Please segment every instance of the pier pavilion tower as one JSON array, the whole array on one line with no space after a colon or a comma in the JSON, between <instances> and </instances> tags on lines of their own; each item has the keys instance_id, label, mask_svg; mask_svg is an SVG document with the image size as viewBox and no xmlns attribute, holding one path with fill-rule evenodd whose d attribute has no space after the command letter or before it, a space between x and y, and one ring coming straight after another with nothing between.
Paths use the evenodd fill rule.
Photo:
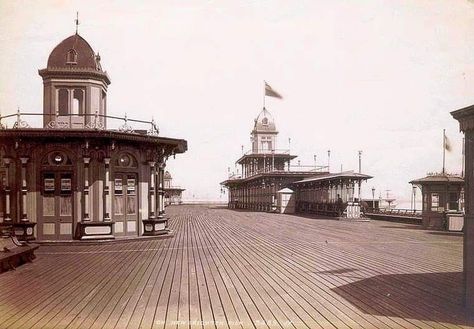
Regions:
<instances>
[{"instance_id":1,"label":"pier pavilion tower","mask_svg":"<svg viewBox=\"0 0 474 329\"><path fill-rule=\"evenodd\" d=\"M309 212L342 217L356 218L360 216L360 183L372 177L359 173L349 172L330 174L327 166L316 166L292 165L291 161L297 157L288 150L277 148L277 139L278 133L274 119L268 110L264 108L254 121L254 126L251 132L251 150L244 153L235 163L241 165L241 175L231 175L220 184L228 190L228 207L242 209L291 213L292 212Z\"/></svg>"}]
</instances>

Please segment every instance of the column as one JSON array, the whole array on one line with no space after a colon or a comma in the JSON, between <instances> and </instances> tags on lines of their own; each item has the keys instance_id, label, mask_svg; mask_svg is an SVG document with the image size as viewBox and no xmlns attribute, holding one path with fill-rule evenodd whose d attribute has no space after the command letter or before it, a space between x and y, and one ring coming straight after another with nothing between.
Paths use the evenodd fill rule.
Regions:
<instances>
[{"instance_id":1,"label":"column","mask_svg":"<svg viewBox=\"0 0 474 329\"><path fill-rule=\"evenodd\" d=\"M466 310L468 314L474 314L474 225L474 105L466 108L452 112L451 113L454 118L460 122L460 130L465 133L464 147L465 151L464 160L465 165L464 192L465 204L464 233L463 256L464 292L464 299ZM425 198L425 193L429 193L423 190L423 198Z\"/></svg>"},{"instance_id":2,"label":"column","mask_svg":"<svg viewBox=\"0 0 474 329\"><path fill-rule=\"evenodd\" d=\"M110 158L104 158L105 170L104 192L104 221L111 221L111 216L110 218L111 210L111 199L110 178Z\"/></svg>"},{"instance_id":3,"label":"column","mask_svg":"<svg viewBox=\"0 0 474 329\"><path fill-rule=\"evenodd\" d=\"M159 164L159 170L158 191L158 218L163 218L165 213L164 202L164 173L165 163L163 162Z\"/></svg>"},{"instance_id":4,"label":"column","mask_svg":"<svg viewBox=\"0 0 474 329\"><path fill-rule=\"evenodd\" d=\"M5 180L6 178L5 195L5 216L4 221L7 222L11 222L12 218L11 220L10 213L11 213L10 206L10 191L11 193L10 186L10 178L9 180L10 174L10 167L11 159L9 158L4 158L3 160L6 167L6 175Z\"/></svg>"},{"instance_id":5,"label":"column","mask_svg":"<svg viewBox=\"0 0 474 329\"><path fill-rule=\"evenodd\" d=\"M26 166L29 158L23 157L20 158L21 164L21 219L19 219L23 222L28 222L26 207L27 203L27 199L26 201L28 191L26 177Z\"/></svg>"},{"instance_id":6,"label":"column","mask_svg":"<svg viewBox=\"0 0 474 329\"><path fill-rule=\"evenodd\" d=\"M84 164L84 190L83 194L84 206L84 215L82 220L85 221L89 221L91 220L89 216L90 214L90 202L89 197L90 199L89 190L89 169L90 159L89 157L85 157L83 158Z\"/></svg>"},{"instance_id":7,"label":"column","mask_svg":"<svg viewBox=\"0 0 474 329\"><path fill-rule=\"evenodd\" d=\"M150 175L149 194L148 198L149 202L149 219L155 219L156 205L156 191L155 182L156 168L155 164L156 164L153 160L148 163L150 167Z\"/></svg>"}]
</instances>

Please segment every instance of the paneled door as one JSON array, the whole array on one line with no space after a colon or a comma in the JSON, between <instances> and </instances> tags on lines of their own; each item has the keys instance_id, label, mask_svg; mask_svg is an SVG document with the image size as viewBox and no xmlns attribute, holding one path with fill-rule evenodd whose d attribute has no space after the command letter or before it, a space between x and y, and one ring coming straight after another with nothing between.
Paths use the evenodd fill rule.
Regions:
<instances>
[{"instance_id":1,"label":"paneled door","mask_svg":"<svg viewBox=\"0 0 474 329\"><path fill-rule=\"evenodd\" d=\"M43 172L41 175L41 194L39 208L41 209L38 221L38 235L40 240L71 240L73 236L73 178L71 172Z\"/></svg>"},{"instance_id":2,"label":"paneled door","mask_svg":"<svg viewBox=\"0 0 474 329\"><path fill-rule=\"evenodd\" d=\"M137 174L133 173L117 173L114 175L113 188L113 219L115 223L114 226L114 234L118 236L125 235L138 235L138 210L137 187Z\"/></svg>"}]
</instances>

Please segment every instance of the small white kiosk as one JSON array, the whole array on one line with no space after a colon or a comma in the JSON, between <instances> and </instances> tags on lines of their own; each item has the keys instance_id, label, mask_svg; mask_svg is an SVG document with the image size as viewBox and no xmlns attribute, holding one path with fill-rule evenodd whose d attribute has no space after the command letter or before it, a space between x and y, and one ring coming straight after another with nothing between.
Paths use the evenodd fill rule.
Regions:
<instances>
[{"instance_id":1,"label":"small white kiosk","mask_svg":"<svg viewBox=\"0 0 474 329\"><path fill-rule=\"evenodd\" d=\"M288 188L285 188L278 191L277 192L277 209L279 213L295 213L295 200L294 191Z\"/></svg>"}]
</instances>

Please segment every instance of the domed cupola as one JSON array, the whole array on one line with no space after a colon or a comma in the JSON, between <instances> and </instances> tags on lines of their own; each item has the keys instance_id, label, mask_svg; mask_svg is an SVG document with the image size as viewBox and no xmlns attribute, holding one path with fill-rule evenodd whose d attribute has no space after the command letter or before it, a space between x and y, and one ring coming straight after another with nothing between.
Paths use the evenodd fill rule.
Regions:
<instances>
[{"instance_id":1,"label":"domed cupola","mask_svg":"<svg viewBox=\"0 0 474 329\"><path fill-rule=\"evenodd\" d=\"M70 68L102 71L99 64L97 56L87 41L78 34L75 34L65 39L54 48L49 57L47 65L48 69L61 68Z\"/></svg>"},{"instance_id":2,"label":"domed cupola","mask_svg":"<svg viewBox=\"0 0 474 329\"><path fill-rule=\"evenodd\" d=\"M49 56L46 68L39 70L39 75L43 78L44 92L44 103L43 107L44 119L44 127L61 121L61 125L72 128L80 128L90 123L95 114L106 115L106 100L107 90L110 80L107 72L102 70L99 54L95 54L89 43L77 33L60 42L52 51ZM101 115L99 121L105 126L105 120Z\"/></svg>"},{"instance_id":3,"label":"domed cupola","mask_svg":"<svg viewBox=\"0 0 474 329\"><path fill-rule=\"evenodd\" d=\"M255 132L276 132L276 128L273 116L270 114L271 113L264 108L263 109L255 120L254 129Z\"/></svg>"}]
</instances>

